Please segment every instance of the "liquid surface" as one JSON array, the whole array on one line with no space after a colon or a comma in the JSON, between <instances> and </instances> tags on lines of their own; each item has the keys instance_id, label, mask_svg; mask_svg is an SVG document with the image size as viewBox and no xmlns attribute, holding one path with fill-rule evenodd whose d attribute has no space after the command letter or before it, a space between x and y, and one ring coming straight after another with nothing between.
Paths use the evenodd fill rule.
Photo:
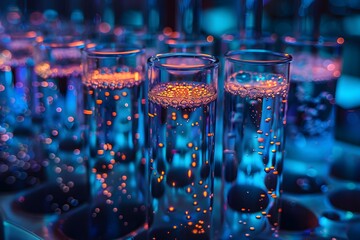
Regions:
<instances>
[{"instance_id":1,"label":"liquid surface","mask_svg":"<svg viewBox=\"0 0 360 240\"><path fill-rule=\"evenodd\" d=\"M329 79L332 79L340 77L341 71L341 61L336 59L326 59L322 57L317 56L306 53L302 54L297 54L293 56L294 60L290 69L290 74L292 81L302 81L300 82L308 81L312 82L317 81L325 81Z\"/></svg>"},{"instance_id":2,"label":"liquid surface","mask_svg":"<svg viewBox=\"0 0 360 240\"><path fill-rule=\"evenodd\" d=\"M225 82L225 91L226 91L234 95L239 95L242 97L254 98L263 97L273 97L277 94L286 94L288 87L286 80L282 75L270 74L263 74L243 72L241 71L235 73L229 77L228 81Z\"/></svg>"},{"instance_id":3,"label":"liquid surface","mask_svg":"<svg viewBox=\"0 0 360 240\"><path fill-rule=\"evenodd\" d=\"M149 100L163 106L167 106L184 108L189 107L189 108L196 107L207 104L215 100L217 96L216 89L209 85L201 83L191 82L177 82L171 83L163 83L155 86L149 93Z\"/></svg>"},{"instance_id":4,"label":"liquid surface","mask_svg":"<svg viewBox=\"0 0 360 240\"><path fill-rule=\"evenodd\" d=\"M9 67L28 66L33 66L34 62L33 57L33 51L34 49L32 44L31 44L27 41L11 41L6 47L10 50L3 50L1 51L0 62L0 69L5 69Z\"/></svg>"},{"instance_id":5,"label":"liquid surface","mask_svg":"<svg viewBox=\"0 0 360 240\"><path fill-rule=\"evenodd\" d=\"M86 85L90 85L95 88L97 87L114 89L115 88L120 89L125 87L130 88L134 86L136 86L142 83L144 79L140 72L134 71L129 71L129 68L125 69L125 71L117 72L112 72L110 68L109 70L105 68L100 71L96 70L91 74L84 79L84 84Z\"/></svg>"},{"instance_id":6,"label":"liquid surface","mask_svg":"<svg viewBox=\"0 0 360 240\"><path fill-rule=\"evenodd\" d=\"M80 76L81 74L82 69L79 63L63 66L58 65L52 66L47 62L46 62L41 63L36 65L34 70L36 74L45 79L50 78L62 77L71 76Z\"/></svg>"}]
</instances>

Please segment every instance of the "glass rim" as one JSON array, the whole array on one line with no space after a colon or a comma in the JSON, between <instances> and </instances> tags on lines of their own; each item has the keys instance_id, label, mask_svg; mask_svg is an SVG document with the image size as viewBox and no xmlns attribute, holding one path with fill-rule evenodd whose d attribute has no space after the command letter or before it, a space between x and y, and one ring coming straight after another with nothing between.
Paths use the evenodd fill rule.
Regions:
<instances>
[{"instance_id":1,"label":"glass rim","mask_svg":"<svg viewBox=\"0 0 360 240\"><path fill-rule=\"evenodd\" d=\"M21 32L11 32L7 33L5 32L0 34L0 43L3 44L7 44L12 42L13 41L26 41L31 43L37 40L40 36L36 31L30 30L29 31Z\"/></svg>"},{"instance_id":2,"label":"glass rim","mask_svg":"<svg viewBox=\"0 0 360 240\"><path fill-rule=\"evenodd\" d=\"M344 42L344 38L340 37L320 37L316 39L309 37L302 36L300 37L296 37L288 35L282 37L281 40L283 44L286 44L294 46L307 46L328 47L340 47L342 46Z\"/></svg>"},{"instance_id":3,"label":"glass rim","mask_svg":"<svg viewBox=\"0 0 360 240\"><path fill-rule=\"evenodd\" d=\"M8 35L11 40L35 40L36 38L42 36L39 33L33 30L27 30L29 31L19 32L13 32L5 33L5 35Z\"/></svg>"},{"instance_id":4,"label":"glass rim","mask_svg":"<svg viewBox=\"0 0 360 240\"><path fill-rule=\"evenodd\" d=\"M168 39L164 42L169 46L178 47L185 47L200 46L198 47L212 46L214 45L214 41L207 41L206 39L188 40L172 38Z\"/></svg>"},{"instance_id":5,"label":"glass rim","mask_svg":"<svg viewBox=\"0 0 360 240\"><path fill-rule=\"evenodd\" d=\"M246 43L261 43L274 44L277 40L279 38L278 35L273 33L273 34L266 32L264 32L262 37L256 38L243 37L239 34L241 33L226 33L221 35L221 41L226 42Z\"/></svg>"},{"instance_id":6,"label":"glass rim","mask_svg":"<svg viewBox=\"0 0 360 240\"><path fill-rule=\"evenodd\" d=\"M138 45L128 44L114 44L116 45L108 44L97 44L93 43L95 44L88 44L83 50L87 57L101 58L112 57L124 57L136 55L144 53L144 49Z\"/></svg>"},{"instance_id":7,"label":"glass rim","mask_svg":"<svg viewBox=\"0 0 360 240\"><path fill-rule=\"evenodd\" d=\"M38 44L45 47L46 48L81 48L85 47L85 40L71 36L64 36L44 37L46 38L39 36L36 40L37 44Z\"/></svg>"},{"instance_id":8,"label":"glass rim","mask_svg":"<svg viewBox=\"0 0 360 240\"><path fill-rule=\"evenodd\" d=\"M272 51L263 49L247 49L243 50L233 50L229 51L224 55L227 61L250 64L272 65L277 64L283 64L288 63L292 61L292 57L290 54L277 52ZM252 59L241 59L240 56L244 56L247 54L266 54L269 56L273 56L274 58L270 60L266 59L260 59L256 60Z\"/></svg>"},{"instance_id":9,"label":"glass rim","mask_svg":"<svg viewBox=\"0 0 360 240\"><path fill-rule=\"evenodd\" d=\"M218 67L219 63L219 59L215 56L203 53L193 53L179 52L176 52L172 53L165 53L157 54L148 58L148 62L147 60L148 65L153 66L160 69L173 70L181 71L198 70L213 68ZM209 61L208 63L200 64L189 65L183 66L170 64L166 64L160 63L161 58L162 59L168 59L171 58L180 58L197 59L201 59Z\"/></svg>"}]
</instances>

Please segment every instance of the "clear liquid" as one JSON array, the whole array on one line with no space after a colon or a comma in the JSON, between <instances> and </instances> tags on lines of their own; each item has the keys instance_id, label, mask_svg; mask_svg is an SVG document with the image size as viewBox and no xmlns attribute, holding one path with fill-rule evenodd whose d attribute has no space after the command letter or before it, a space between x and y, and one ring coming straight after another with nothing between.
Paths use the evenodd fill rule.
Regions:
<instances>
[{"instance_id":1,"label":"clear liquid","mask_svg":"<svg viewBox=\"0 0 360 240\"><path fill-rule=\"evenodd\" d=\"M0 66L0 123L6 123L10 125L11 129L15 129L17 125L29 126L31 123L31 113L33 104L33 90L32 86L33 76L33 67L25 65L18 65L16 66Z\"/></svg>"},{"instance_id":2,"label":"clear liquid","mask_svg":"<svg viewBox=\"0 0 360 240\"><path fill-rule=\"evenodd\" d=\"M52 185L53 192L49 192L49 196L48 200L50 208L46 210L49 213L62 213L68 211L84 202L87 198L77 194L86 192L87 184L86 166L85 162L87 155L84 138L84 130L83 99L81 76L79 74L79 65L73 65L65 67L55 67L51 68L48 64L44 63L35 66L36 80L33 85L36 90L35 99L37 104L35 110L34 117L38 120L41 125L41 137L42 149L44 156L44 161L43 165L46 170L47 184ZM76 204L69 203L67 199L72 199Z\"/></svg>"},{"instance_id":3,"label":"clear liquid","mask_svg":"<svg viewBox=\"0 0 360 240\"><path fill-rule=\"evenodd\" d=\"M311 81L294 79L291 84L288 101L287 122L287 158L296 159L309 162L326 162L326 159L330 157L331 153L331 148L334 138L333 134L335 118L335 96L337 80L333 78L326 80L317 80Z\"/></svg>"},{"instance_id":4,"label":"clear liquid","mask_svg":"<svg viewBox=\"0 0 360 240\"><path fill-rule=\"evenodd\" d=\"M0 191L14 191L33 186L43 180L43 174L41 164L42 159L40 155L40 151L37 137L38 131L38 126L32 124L32 101L33 93L32 89L33 71L31 64L27 65L25 62L15 61L0 66L0 186Z\"/></svg>"},{"instance_id":5,"label":"clear liquid","mask_svg":"<svg viewBox=\"0 0 360 240\"><path fill-rule=\"evenodd\" d=\"M70 136L74 130L83 124L83 114L82 116L83 101L81 76L78 72L80 67L76 65L62 69L63 68L53 68L55 69L46 68L42 65L38 65L34 68L37 75L37 81L35 85L37 89L36 100L38 104L35 111L36 116L44 121L45 131L49 138L52 136L58 138L59 134L65 135L69 132Z\"/></svg>"},{"instance_id":6,"label":"clear liquid","mask_svg":"<svg viewBox=\"0 0 360 240\"><path fill-rule=\"evenodd\" d=\"M122 78L128 73L124 73L123 77L115 75L104 77L99 76L89 79L84 85L84 94L85 105L84 114L87 123L86 136L86 143L90 150L89 167L89 176L91 195L91 215L90 228L94 229L92 238L117 238L135 231L145 226L146 222L147 208L145 204L147 189L145 173L145 123L144 116L145 104L143 79L136 80L132 78L128 79ZM123 81L124 85L116 87L105 84L110 81L115 82Z\"/></svg>"},{"instance_id":7,"label":"clear liquid","mask_svg":"<svg viewBox=\"0 0 360 240\"><path fill-rule=\"evenodd\" d=\"M210 222L212 210L214 145L216 94L216 90L209 85L192 82L170 82L155 86L149 93L149 97L150 151L150 164L151 204L154 211L154 218L150 232L151 237L163 238L165 237L181 239L210 239Z\"/></svg>"},{"instance_id":8,"label":"clear liquid","mask_svg":"<svg viewBox=\"0 0 360 240\"><path fill-rule=\"evenodd\" d=\"M222 227L222 239L244 239L253 238L266 229L275 232L278 225L279 215L278 199L280 195L281 183L281 176L283 161L284 126L288 83L281 75L250 73L252 72L239 72L229 77L225 84L224 117L223 166ZM245 77L254 80L248 83L243 83L237 80Z\"/></svg>"},{"instance_id":9,"label":"clear liquid","mask_svg":"<svg viewBox=\"0 0 360 240\"><path fill-rule=\"evenodd\" d=\"M20 125L23 127L31 127L31 108L33 105L33 93L32 84L34 75L33 72L33 46L29 41L14 39L12 41L5 44L8 50L2 50L0 65L0 124L8 124L10 128L9 131L12 131Z\"/></svg>"}]
</instances>

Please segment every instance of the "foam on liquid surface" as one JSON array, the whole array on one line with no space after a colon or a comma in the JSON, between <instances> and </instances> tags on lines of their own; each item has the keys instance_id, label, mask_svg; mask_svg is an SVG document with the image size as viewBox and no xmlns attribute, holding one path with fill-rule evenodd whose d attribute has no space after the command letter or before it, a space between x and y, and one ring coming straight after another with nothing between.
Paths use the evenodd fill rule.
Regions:
<instances>
[{"instance_id":1,"label":"foam on liquid surface","mask_svg":"<svg viewBox=\"0 0 360 240\"><path fill-rule=\"evenodd\" d=\"M194 82L171 82L167 83L162 83L155 86L149 93L149 100L158 104L165 107L171 106L172 107L179 108L196 107L207 104L215 100L217 96L216 89L212 86L207 84Z\"/></svg>"},{"instance_id":2,"label":"foam on liquid surface","mask_svg":"<svg viewBox=\"0 0 360 240\"><path fill-rule=\"evenodd\" d=\"M290 73L292 81L328 81L334 79L339 78L341 73L341 64L340 60L336 59L327 59L319 56L313 55L306 53L302 54L294 55L293 54L294 60L290 69Z\"/></svg>"},{"instance_id":3,"label":"foam on liquid surface","mask_svg":"<svg viewBox=\"0 0 360 240\"><path fill-rule=\"evenodd\" d=\"M75 48L60 48L58 49L53 49L51 52L51 58L55 60L56 64L51 64L46 61L38 63L35 67L34 70L36 74L45 79L49 78L66 77L72 76L76 77L80 76L82 72L81 59L81 53L79 49Z\"/></svg>"},{"instance_id":4,"label":"foam on liquid surface","mask_svg":"<svg viewBox=\"0 0 360 240\"><path fill-rule=\"evenodd\" d=\"M9 67L28 66L33 66L34 63L33 58L33 47L29 42L25 41L14 41L8 44L8 46L9 50L2 50L0 56L0 70L2 70L9 71Z\"/></svg>"},{"instance_id":5,"label":"foam on liquid surface","mask_svg":"<svg viewBox=\"0 0 360 240\"><path fill-rule=\"evenodd\" d=\"M283 75L277 74L260 73L248 72L239 71L230 75L228 79L225 83L225 91L226 91L234 95L239 95L242 97L256 98L263 97L274 97L274 95L283 94L287 94L288 85L287 81Z\"/></svg>"},{"instance_id":6,"label":"foam on liquid surface","mask_svg":"<svg viewBox=\"0 0 360 240\"><path fill-rule=\"evenodd\" d=\"M130 88L134 86L136 86L143 82L144 78L143 78L142 74L137 71L124 71L116 72L108 71L100 70L102 71L96 70L95 71L84 79L84 83L87 85L97 88L109 88L113 89L115 88L120 89L125 87Z\"/></svg>"},{"instance_id":7,"label":"foam on liquid surface","mask_svg":"<svg viewBox=\"0 0 360 240\"><path fill-rule=\"evenodd\" d=\"M50 78L62 77L71 76L79 76L81 75L81 71L82 69L80 64L76 65L74 64L66 66L51 66L48 62L44 62L36 65L34 70L36 74L45 79Z\"/></svg>"}]
</instances>

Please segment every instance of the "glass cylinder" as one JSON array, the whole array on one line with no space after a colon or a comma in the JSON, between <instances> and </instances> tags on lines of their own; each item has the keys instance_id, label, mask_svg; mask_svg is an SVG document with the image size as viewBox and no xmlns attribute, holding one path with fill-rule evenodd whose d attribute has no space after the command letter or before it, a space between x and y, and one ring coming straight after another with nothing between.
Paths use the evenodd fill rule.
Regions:
<instances>
[{"instance_id":1,"label":"glass cylinder","mask_svg":"<svg viewBox=\"0 0 360 240\"><path fill-rule=\"evenodd\" d=\"M147 191L145 151L145 128L146 124L144 112L146 104L145 95L144 73L145 69L145 52L137 46L108 44L100 45L85 49L83 53L83 77L85 106L84 113L87 122L86 137L90 155L88 165L88 171L90 187L90 212L87 216L89 221L88 236L82 236L78 239L110 239L119 238L123 239L133 237L146 228L147 207L146 203ZM79 234L76 228L71 234Z\"/></svg>"},{"instance_id":2,"label":"glass cylinder","mask_svg":"<svg viewBox=\"0 0 360 240\"><path fill-rule=\"evenodd\" d=\"M230 51L249 49L260 49L275 50L276 42L277 39L276 34L272 34L263 32L263 10L265 1L261 0L241 0L237 1L232 1L234 12L237 16L236 21L236 27L235 31L223 34L220 40L220 44L221 62L224 67L225 65L225 54ZM223 157L223 151L224 147L222 138L217 138L217 141L215 155L216 162L215 187L219 193L221 192L221 183L222 179L221 172L222 172L221 168ZM224 89L220 87L218 102L218 121L216 134L223 136L224 132L223 124L223 120L225 108L224 103ZM219 86L224 86L224 79L226 68L221 68L221 72L219 80ZM214 220L220 223L221 220L219 214L218 217ZM217 194L220 198L221 194ZM217 203L221 203L220 199ZM223 206L215 206L221 208ZM218 224L215 226L219 226L222 224Z\"/></svg>"},{"instance_id":3,"label":"glass cylinder","mask_svg":"<svg viewBox=\"0 0 360 240\"><path fill-rule=\"evenodd\" d=\"M165 41L165 45L167 46L166 52L178 52L199 53L203 53L207 54L214 55L214 38L211 36L206 37L208 38L200 37L195 40L177 39L175 38L171 39L171 38Z\"/></svg>"},{"instance_id":4,"label":"glass cylinder","mask_svg":"<svg viewBox=\"0 0 360 240\"><path fill-rule=\"evenodd\" d=\"M276 36L275 34L263 33L262 29L263 17L263 0L242 0L234 2L236 12L239 16L237 19L237 31L233 33L228 34L228 33L221 36L221 49L222 55L229 51L243 49L265 49L272 50L275 48Z\"/></svg>"},{"instance_id":5,"label":"glass cylinder","mask_svg":"<svg viewBox=\"0 0 360 240\"><path fill-rule=\"evenodd\" d=\"M274 34L267 34L267 33L263 36L259 38L245 37L238 33L234 33L230 34L226 34L222 35L221 40L221 53L225 53L229 51L237 50L252 49L262 49L273 50L276 48L277 36Z\"/></svg>"},{"instance_id":6,"label":"glass cylinder","mask_svg":"<svg viewBox=\"0 0 360 240\"><path fill-rule=\"evenodd\" d=\"M33 84L36 92L35 94L36 108L34 114L41 127L41 131L40 140L42 144L42 149L44 157L42 165L45 169L46 177L44 184L32 192L25 193L18 200L21 208L26 211L41 214L64 213L84 202L87 198L87 184L85 160L84 137L83 130L84 124L82 111L83 111L82 85L81 78L81 53L80 49L84 46L84 42L70 37L64 36L52 38L39 39L35 49L35 65L34 70L36 75L36 79Z\"/></svg>"},{"instance_id":7,"label":"glass cylinder","mask_svg":"<svg viewBox=\"0 0 360 240\"><path fill-rule=\"evenodd\" d=\"M175 15L176 27L176 31L181 34L182 38L189 39L197 40L201 35L201 21L202 1L200 0L176 0L176 11Z\"/></svg>"},{"instance_id":8,"label":"glass cylinder","mask_svg":"<svg viewBox=\"0 0 360 240\"><path fill-rule=\"evenodd\" d=\"M19 190L36 185L43 180L39 147L36 137L39 132L39 127L33 117L34 93L32 84L34 79L33 69L34 65L34 43L38 34L33 31L25 31L23 32L13 31L6 34L2 34L0 42L0 138L0 191L12 191Z\"/></svg>"},{"instance_id":9,"label":"glass cylinder","mask_svg":"<svg viewBox=\"0 0 360 240\"><path fill-rule=\"evenodd\" d=\"M82 104L81 71L81 50L85 45L84 41L70 36L61 36L57 37L52 37L40 40L36 47L36 61L35 72L37 76L37 81L36 85L38 93L37 95L38 107L35 113L42 119L46 119L45 125L46 131L45 135L50 135L56 138L64 137L68 134L72 135L72 131L76 129L80 126L82 118L81 108ZM64 127L64 130L60 131L58 130Z\"/></svg>"},{"instance_id":10,"label":"glass cylinder","mask_svg":"<svg viewBox=\"0 0 360 240\"><path fill-rule=\"evenodd\" d=\"M152 214L149 219L149 239L211 239L211 222L213 199L213 183L216 106L218 70L218 60L211 55L191 53L169 53L156 55L148 60L148 69L149 85L148 90L149 108L148 112L149 120L150 171L149 175L150 183L150 203Z\"/></svg>"},{"instance_id":11,"label":"glass cylinder","mask_svg":"<svg viewBox=\"0 0 360 240\"><path fill-rule=\"evenodd\" d=\"M222 171L221 221L222 227L219 239L256 239L262 236L277 236L279 225L279 217L281 210L279 199L281 192L283 160L284 154L284 131L287 95L289 86L289 71L291 56L264 50L241 50L228 52L225 57L224 98L223 156Z\"/></svg>"},{"instance_id":12,"label":"glass cylinder","mask_svg":"<svg viewBox=\"0 0 360 240\"><path fill-rule=\"evenodd\" d=\"M302 0L296 0L293 2L294 6L294 12L292 13L294 17L294 23L293 30L295 38L300 38L304 36L308 36L315 40L320 37L321 25L322 18L324 17L326 10L326 6L322 0L314 0L310 1Z\"/></svg>"},{"instance_id":13,"label":"glass cylinder","mask_svg":"<svg viewBox=\"0 0 360 240\"><path fill-rule=\"evenodd\" d=\"M257 39L261 38L262 34L262 30L263 8L263 0L241 0L236 2L236 9L239 14L238 23L239 33L242 39L249 38L253 39Z\"/></svg>"},{"instance_id":14,"label":"glass cylinder","mask_svg":"<svg viewBox=\"0 0 360 240\"><path fill-rule=\"evenodd\" d=\"M25 32L12 32L8 34L2 34L0 44L1 55L0 59L1 69L1 91L2 93L0 98L1 102L1 122L10 124L12 129L16 128L17 125L21 125L25 120L29 126L29 119L31 123L30 113L31 114L32 87L34 59L34 46L35 40L38 35L35 31L29 31ZM3 103L7 103L4 107Z\"/></svg>"},{"instance_id":15,"label":"glass cylinder","mask_svg":"<svg viewBox=\"0 0 360 240\"><path fill-rule=\"evenodd\" d=\"M250 49L259 49L274 50L275 48L277 38L275 34L261 36L261 23L260 25L260 29L252 27L259 26L259 20L261 20L261 16L257 16L263 12L259 10L263 8L257 5L262 4L262 1L253 1L253 4L252 8L241 6L242 12L248 12L243 16L252 16L248 19L254 21L251 25L245 18L239 21L240 31L233 33L221 35L221 56L222 54L221 62L223 67L225 64L225 53L232 51ZM223 138L217 138L216 141L215 162L216 166L215 177L215 189L220 193L221 189L221 168L223 156ZM223 124L223 120L225 108L224 103L224 88L220 88L219 90L217 110L218 116L216 135L223 136L224 132ZM219 87L224 85L225 68L221 68L221 71L219 79ZM215 215L215 221L220 223L220 215ZM250 1L241 0L239 4L242 5L246 1L248 6ZM221 207L215 204L215 208ZM222 194L217 194L216 196L220 196ZM220 200L216 202L220 204ZM220 227L220 224L215 225Z\"/></svg>"},{"instance_id":16,"label":"glass cylinder","mask_svg":"<svg viewBox=\"0 0 360 240\"><path fill-rule=\"evenodd\" d=\"M334 140L335 110L336 112L335 97L337 81L341 73L341 52L343 40L342 38L331 40L327 39L311 40L313 38L301 38L285 37L283 41L284 52L285 51L292 55L294 59L291 70L291 84L288 101L287 122L286 135L287 139L285 173L295 177L291 179L303 179L302 184L299 180L291 186L291 182L285 191L296 193L320 193L326 190L326 180L328 177L333 148Z\"/></svg>"}]
</instances>

